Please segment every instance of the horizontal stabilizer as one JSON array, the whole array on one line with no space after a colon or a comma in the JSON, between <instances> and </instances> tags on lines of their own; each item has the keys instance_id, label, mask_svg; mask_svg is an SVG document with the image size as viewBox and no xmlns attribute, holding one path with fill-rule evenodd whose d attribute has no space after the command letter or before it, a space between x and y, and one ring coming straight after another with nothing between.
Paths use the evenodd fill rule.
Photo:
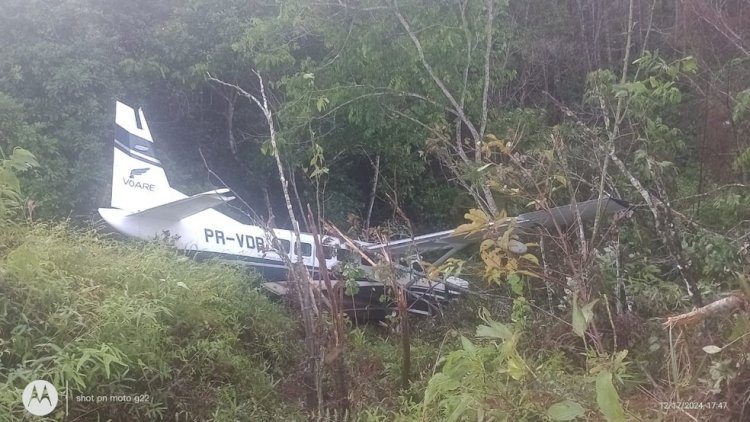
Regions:
<instances>
[{"instance_id":1,"label":"horizontal stabilizer","mask_svg":"<svg viewBox=\"0 0 750 422\"><path fill-rule=\"evenodd\" d=\"M231 191L225 188L198 194L151 208L129 215L129 217L150 218L155 219L179 221L184 218L233 200L236 197L230 196L224 196Z\"/></svg>"}]
</instances>

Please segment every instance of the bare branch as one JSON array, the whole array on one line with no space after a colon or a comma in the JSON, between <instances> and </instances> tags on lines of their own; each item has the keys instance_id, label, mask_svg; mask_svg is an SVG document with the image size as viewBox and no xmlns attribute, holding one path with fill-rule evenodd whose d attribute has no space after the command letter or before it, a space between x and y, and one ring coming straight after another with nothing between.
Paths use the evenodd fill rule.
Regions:
<instances>
[{"instance_id":1,"label":"bare branch","mask_svg":"<svg viewBox=\"0 0 750 422\"><path fill-rule=\"evenodd\" d=\"M623 103L624 99L621 95L617 101L614 119L614 123L610 126L610 119L605 107L603 98L599 98L606 128L608 135L608 146L607 148L610 153L605 156L601 174L598 192L598 197L601 201L604 193L604 187L607 175L610 156L614 154L615 146L615 142L619 133L619 127L625 115L623 111ZM628 69L630 58L632 33L633 31L633 18L634 0L630 0L629 4L627 33L625 50L625 54L623 60L620 83L624 85L627 80ZM599 226L601 217L601 210L597 209L594 221L594 225L592 239L596 236Z\"/></svg>"},{"instance_id":2,"label":"bare branch","mask_svg":"<svg viewBox=\"0 0 750 422\"><path fill-rule=\"evenodd\" d=\"M426 59L421 43L411 28L409 24L399 10L397 0L394 0L394 12L416 48L422 64L435 84L439 87L444 96L448 100L455 112L461 120L469 129L475 142L481 142L481 137L474 125L469 120L465 114L463 109L439 77L435 73L432 67Z\"/></svg>"},{"instance_id":3,"label":"bare branch","mask_svg":"<svg viewBox=\"0 0 750 422\"><path fill-rule=\"evenodd\" d=\"M364 232L367 233L369 232L371 218L377 190L380 168L380 161L382 155L378 154L374 163L373 164L371 160L371 165L373 166L374 172L371 192L370 193L369 203L364 227Z\"/></svg>"},{"instance_id":4,"label":"bare branch","mask_svg":"<svg viewBox=\"0 0 750 422\"><path fill-rule=\"evenodd\" d=\"M728 184L720 186L708 192L700 193L702 194L691 195L679 198L674 199L673 202L686 201L694 199L712 195L719 191L727 189L737 188L746 189L750 188L750 185L747 185L739 183L735 183L733 184Z\"/></svg>"},{"instance_id":5,"label":"bare branch","mask_svg":"<svg viewBox=\"0 0 750 422\"><path fill-rule=\"evenodd\" d=\"M469 0L461 0L459 6L462 25L466 42L466 61L463 74L463 86L460 101L460 105L463 109L464 106L468 83L468 77L471 60L473 49L471 39L471 35L466 18L466 7Z\"/></svg>"},{"instance_id":6,"label":"bare branch","mask_svg":"<svg viewBox=\"0 0 750 422\"><path fill-rule=\"evenodd\" d=\"M746 56L750 56L750 49L744 45L742 37L738 34L729 26L719 10L715 9L711 6L712 2L689 0L681 0L684 2L688 2L696 15L710 25Z\"/></svg>"},{"instance_id":7,"label":"bare branch","mask_svg":"<svg viewBox=\"0 0 750 422\"><path fill-rule=\"evenodd\" d=\"M484 60L484 82L482 100L482 106L479 136L475 141L477 143L475 152L477 162L479 162L481 153L481 142L484 137L487 121L488 109L487 105L490 82L490 60L492 48L493 36L492 38L493 30L494 11L493 13L494 0L486 0L487 13L486 34L486 46Z\"/></svg>"}]
</instances>

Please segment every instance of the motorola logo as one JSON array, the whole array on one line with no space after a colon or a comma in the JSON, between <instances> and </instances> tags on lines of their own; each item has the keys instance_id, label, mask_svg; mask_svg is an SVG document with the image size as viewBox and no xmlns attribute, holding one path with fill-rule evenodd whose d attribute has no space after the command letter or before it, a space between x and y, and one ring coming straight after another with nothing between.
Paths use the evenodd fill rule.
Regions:
<instances>
[{"instance_id":1,"label":"motorola logo","mask_svg":"<svg viewBox=\"0 0 750 422\"><path fill-rule=\"evenodd\" d=\"M49 382L42 380L36 380L29 383L25 388L22 394L22 401L24 406L29 413L36 416L44 416L50 414L54 409L58 402L58 394L54 386Z\"/></svg>"}]
</instances>

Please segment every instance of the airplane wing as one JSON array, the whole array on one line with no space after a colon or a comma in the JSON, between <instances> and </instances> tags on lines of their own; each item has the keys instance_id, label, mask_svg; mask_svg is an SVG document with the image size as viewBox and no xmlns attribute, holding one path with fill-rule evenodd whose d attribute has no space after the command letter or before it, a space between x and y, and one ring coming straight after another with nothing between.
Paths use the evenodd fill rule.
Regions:
<instances>
[{"instance_id":1,"label":"airplane wing","mask_svg":"<svg viewBox=\"0 0 750 422\"><path fill-rule=\"evenodd\" d=\"M235 199L233 196L224 196L231 191L225 188L198 194L144 210L129 215L135 217L145 217L154 219L169 220L177 221L205 210Z\"/></svg>"},{"instance_id":2,"label":"airplane wing","mask_svg":"<svg viewBox=\"0 0 750 422\"><path fill-rule=\"evenodd\" d=\"M386 251L395 257L406 255L416 252L420 253L438 250L447 250L449 251L435 262L438 264L468 245L480 241L484 235L482 231L466 234L455 234L454 230L449 230L393 241L387 243L367 245L366 250L375 252ZM509 218L501 223L497 223L493 228L499 233L505 232L513 224L516 229L527 230L537 227L542 227L553 230L557 224L562 227L574 223L576 218L575 208L572 204L545 210L541 210L522 214L514 218ZM596 199L577 203L576 205L583 221L588 221L594 219L598 208L600 207L603 215L611 214L629 208L629 204L625 201L609 197L605 197L600 201Z\"/></svg>"}]
</instances>

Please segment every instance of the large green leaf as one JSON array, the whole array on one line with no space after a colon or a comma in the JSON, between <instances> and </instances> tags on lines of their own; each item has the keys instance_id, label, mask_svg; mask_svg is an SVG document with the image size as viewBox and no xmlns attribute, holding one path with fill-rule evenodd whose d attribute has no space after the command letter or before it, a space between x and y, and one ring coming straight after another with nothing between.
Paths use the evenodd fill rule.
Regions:
<instances>
[{"instance_id":1,"label":"large green leaf","mask_svg":"<svg viewBox=\"0 0 750 422\"><path fill-rule=\"evenodd\" d=\"M460 339L464 350L471 353L476 353L476 346L473 345L470 340L463 336L461 336Z\"/></svg>"},{"instance_id":2,"label":"large green leaf","mask_svg":"<svg viewBox=\"0 0 750 422\"><path fill-rule=\"evenodd\" d=\"M583 337L588 326L593 319L593 306L597 303L598 299L591 302L581 307L577 304L577 300L574 296L573 303L573 309L572 322L573 330L579 337Z\"/></svg>"},{"instance_id":3,"label":"large green leaf","mask_svg":"<svg viewBox=\"0 0 750 422\"><path fill-rule=\"evenodd\" d=\"M481 325L477 326L476 335L477 337L498 338L496 339L507 340L512 337L512 332L510 328L503 324L495 321L488 321L490 325Z\"/></svg>"},{"instance_id":4,"label":"large green leaf","mask_svg":"<svg viewBox=\"0 0 750 422\"><path fill-rule=\"evenodd\" d=\"M554 404L548 409L547 416L554 421L569 421L585 416L585 410L579 403L569 400L565 400Z\"/></svg>"},{"instance_id":5,"label":"large green leaf","mask_svg":"<svg viewBox=\"0 0 750 422\"><path fill-rule=\"evenodd\" d=\"M596 399L600 410L607 420L611 422L616 422L625 421L624 411L621 404L620 399L612 381L612 373L603 370L596 378Z\"/></svg>"},{"instance_id":6,"label":"large green leaf","mask_svg":"<svg viewBox=\"0 0 750 422\"><path fill-rule=\"evenodd\" d=\"M479 313L481 319L488 325L481 325L477 326L476 335L478 337L494 338L506 341L510 340L513 336L513 330L506 325L494 320L486 308L482 308Z\"/></svg>"},{"instance_id":7,"label":"large green leaf","mask_svg":"<svg viewBox=\"0 0 750 422\"><path fill-rule=\"evenodd\" d=\"M38 162L33 154L24 148L15 147L9 161L14 170L18 171L25 170L31 167L35 167L39 166Z\"/></svg>"}]
</instances>

